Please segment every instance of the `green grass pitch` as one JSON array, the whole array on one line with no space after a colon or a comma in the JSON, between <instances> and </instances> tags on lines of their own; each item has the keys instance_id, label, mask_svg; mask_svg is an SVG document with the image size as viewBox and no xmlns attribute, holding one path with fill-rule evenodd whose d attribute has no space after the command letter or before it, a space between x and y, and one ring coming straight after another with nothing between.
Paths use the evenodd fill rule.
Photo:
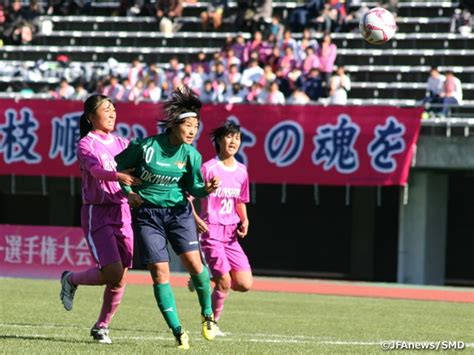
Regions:
<instances>
[{"instance_id":1,"label":"green grass pitch","mask_svg":"<svg viewBox=\"0 0 474 355\"><path fill-rule=\"evenodd\" d=\"M462 354L474 353L474 308L472 304L311 295L286 293L252 292L241 294L233 292L228 299L219 325L228 335L211 342L205 341L200 334L199 306L196 295L183 288L174 287L179 312L184 328L190 332L191 349L187 353L218 354L326 354L382 353L380 342L385 340L418 341L462 341L469 345ZM151 287L144 285L128 285L122 304L111 324L111 337L114 343L110 345L94 344L89 335L89 330L98 315L103 287L80 287L77 292L73 310L66 313L59 300L59 282L55 280L0 279L0 354L163 354L184 352L174 348L174 340L157 308ZM421 353L416 351L389 351L390 354Z\"/></svg>"}]
</instances>

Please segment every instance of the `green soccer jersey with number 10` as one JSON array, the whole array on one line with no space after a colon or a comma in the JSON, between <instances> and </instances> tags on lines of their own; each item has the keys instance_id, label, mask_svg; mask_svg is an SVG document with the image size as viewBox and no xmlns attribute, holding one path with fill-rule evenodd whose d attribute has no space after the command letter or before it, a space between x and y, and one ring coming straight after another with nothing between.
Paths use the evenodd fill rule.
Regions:
<instances>
[{"instance_id":1,"label":"green soccer jersey with number 10","mask_svg":"<svg viewBox=\"0 0 474 355\"><path fill-rule=\"evenodd\" d=\"M117 164L117 171L134 168L133 175L141 179L142 183L137 186L129 186L121 184L122 190L127 194L132 190L141 196L143 200L157 207L168 207L181 206L187 203L185 191L196 197L203 197L208 196L200 170L202 159L198 151L191 145L186 144L172 145L167 134L159 134L155 136L133 140L126 149L115 157Z\"/></svg>"}]
</instances>

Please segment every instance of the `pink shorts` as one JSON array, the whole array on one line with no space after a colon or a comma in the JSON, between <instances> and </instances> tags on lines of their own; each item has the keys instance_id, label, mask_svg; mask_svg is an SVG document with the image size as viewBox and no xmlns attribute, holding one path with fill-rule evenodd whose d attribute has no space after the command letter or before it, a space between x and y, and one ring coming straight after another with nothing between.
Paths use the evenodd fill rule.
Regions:
<instances>
[{"instance_id":1,"label":"pink shorts","mask_svg":"<svg viewBox=\"0 0 474 355\"><path fill-rule=\"evenodd\" d=\"M236 233L237 225L214 225L208 224L209 232L203 233L201 236L201 248L213 276L217 277L232 271L250 271L251 268L247 257L238 241L238 238Z\"/></svg>"},{"instance_id":2,"label":"pink shorts","mask_svg":"<svg viewBox=\"0 0 474 355\"><path fill-rule=\"evenodd\" d=\"M121 261L124 267L132 267L133 257L133 232L131 224L131 216L129 206L125 204L119 205L114 205L83 205L81 212L81 222L90 251L100 268L113 263Z\"/></svg>"}]
</instances>

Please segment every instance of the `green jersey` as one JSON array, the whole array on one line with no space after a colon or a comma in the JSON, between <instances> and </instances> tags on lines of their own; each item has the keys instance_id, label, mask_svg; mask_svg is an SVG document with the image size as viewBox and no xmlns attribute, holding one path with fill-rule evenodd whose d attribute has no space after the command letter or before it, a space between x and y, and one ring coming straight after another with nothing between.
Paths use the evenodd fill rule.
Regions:
<instances>
[{"instance_id":1,"label":"green jersey","mask_svg":"<svg viewBox=\"0 0 474 355\"><path fill-rule=\"evenodd\" d=\"M155 136L133 140L126 149L115 157L117 164L117 171L134 168L133 175L141 179L142 183L137 186L129 186L121 184L122 190L127 194L132 190L141 196L143 200L157 207L168 207L181 206L188 203L185 191L196 197L203 197L208 196L200 170L202 159L199 153L192 145L182 144L177 146L170 144L168 134L159 134Z\"/></svg>"}]
</instances>

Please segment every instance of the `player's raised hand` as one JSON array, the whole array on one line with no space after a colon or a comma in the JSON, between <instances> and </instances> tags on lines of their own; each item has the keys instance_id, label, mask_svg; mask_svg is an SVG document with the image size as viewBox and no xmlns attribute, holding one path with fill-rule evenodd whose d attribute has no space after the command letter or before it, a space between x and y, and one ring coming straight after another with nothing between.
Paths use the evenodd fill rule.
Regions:
<instances>
[{"instance_id":1,"label":"player's raised hand","mask_svg":"<svg viewBox=\"0 0 474 355\"><path fill-rule=\"evenodd\" d=\"M215 191L218 187L220 183L220 178L217 176L215 176L211 178L211 179L207 181L205 186L206 188L206 190L209 194Z\"/></svg>"},{"instance_id":2,"label":"player's raised hand","mask_svg":"<svg viewBox=\"0 0 474 355\"><path fill-rule=\"evenodd\" d=\"M133 208L136 208L140 206L144 202L140 196L136 193L134 192L130 192L127 196L128 201L129 205Z\"/></svg>"},{"instance_id":3,"label":"player's raised hand","mask_svg":"<svg viewBox=\"0 0 474 355\"><path fill-rule=\"evenodd\" d=\"M132 168L131 168L118 172L117 173L117 177L119 182L125 185L132 186L136 186L141 184L141 180L138 178L130 174L136 169Z\"/></svg>"}]
</instances>

